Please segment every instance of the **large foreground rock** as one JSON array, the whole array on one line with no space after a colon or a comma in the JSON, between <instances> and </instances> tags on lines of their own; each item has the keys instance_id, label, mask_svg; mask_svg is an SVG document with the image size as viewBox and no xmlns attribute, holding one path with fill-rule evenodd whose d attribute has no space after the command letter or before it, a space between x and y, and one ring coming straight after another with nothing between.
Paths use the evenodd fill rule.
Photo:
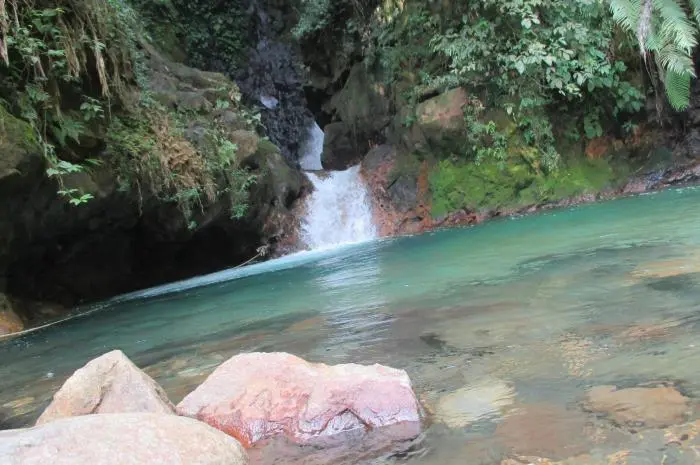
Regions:
<instances>
[{"instance_id":1,"label":"large foreground rock","mask_svg":"<svg viewBox=\"0 0 700 465\"><path fill-rule=\"evenodd\" d=\"M367 366L352 364L330 366L323 364L313 364L295 356L284 353L252 353L235 356L220 366L208 379L176 407L179 414L199 419L233 436L247 446L263 439L284 435L298 443L307 443L316 438L326 438L349 430L366 429L409 423L414 424L411 434L417 434L419 418L419 407L407 375L404 371L379 365Z\"/></svg>"},{"instance_id":2,"label":"large foreground rock","mask_svg":"<svg viewBox=\"0 0 700 465\"><path fill-rule=\"evenodd\" d=\"M24 430L13 430L0 432L0 463L8 465L171 465L243 465L247 463L246 453L236 440L202 423L173 415L165 415L132 413L94 415L62 419L48 424Z\"/></svg>"},{"instance_id":3,"label":"large foreground rock","mask_svg":"<svg viewBox=\"0 0 700 465\"><path fill-rule=\"evenodd\" d=\"M37 421L37 426L60 418L102 413L131 413L135 412L165 414L174 414L174 408L164 391L156 382L137 367L120 350L115 350L93 360L73 374L54 396L53 400Z\"/></svg>"}]
</instances>

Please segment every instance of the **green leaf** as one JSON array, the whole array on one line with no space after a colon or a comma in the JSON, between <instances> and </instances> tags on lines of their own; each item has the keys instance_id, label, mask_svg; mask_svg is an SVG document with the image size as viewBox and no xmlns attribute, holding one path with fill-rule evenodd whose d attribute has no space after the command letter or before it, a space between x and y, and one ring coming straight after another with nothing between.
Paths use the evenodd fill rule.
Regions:
<instances>
[{"instance_id":1,"label":"green leaf","mask_svg":"<svg viewBox=\"0 0 700 465\"><path fill-rule=\"evenodd\" d=\"M670 70L666 73L664 81L666 92L669 102L674 109L678 111L684 110L689 106L690 86L690 80L691 76L687 73L678 73Z\"/></svg>"}]
</instances>

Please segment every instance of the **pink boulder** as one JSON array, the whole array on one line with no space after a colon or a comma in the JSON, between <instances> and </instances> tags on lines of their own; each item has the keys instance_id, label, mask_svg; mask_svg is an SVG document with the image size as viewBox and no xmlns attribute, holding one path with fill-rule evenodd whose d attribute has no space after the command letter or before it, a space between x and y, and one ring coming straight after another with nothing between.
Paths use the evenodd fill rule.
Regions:
<instances>
[{"instance_id":1,"label":"pink boulder","mask_svg":"<svg viewBox=\"0 0 700 465\"><path fill-rule=\"evenodd\" d=\"M376 364L372 366L349 364L332 366L311 363L287 353L250 353L235 356L217 368L206 381L184 399L177 407L178 414L198 419L234 437L247 447L261 440L281 435L300 443L307 443L316 438L327 438L350 430L369 429L401 424L403 431L408 423L412 435L417 435L419 426L419 405L411 387L410 380L406 372Z\"/></svg>"},{"instance_id":2,"label":"pink boulder","mask_svg":"<svg viewBox=\"0 0 700 465\"><path fill-rule=\"evenodd\" d=\"M53 400L37 421L37 426L61 418L100 413L131 413L138 412L145 413L174 414L174 408L163 389L151 378L137 367L118 349L96 358L74 373L54 396Z\"/></svg>"}]
</instances>

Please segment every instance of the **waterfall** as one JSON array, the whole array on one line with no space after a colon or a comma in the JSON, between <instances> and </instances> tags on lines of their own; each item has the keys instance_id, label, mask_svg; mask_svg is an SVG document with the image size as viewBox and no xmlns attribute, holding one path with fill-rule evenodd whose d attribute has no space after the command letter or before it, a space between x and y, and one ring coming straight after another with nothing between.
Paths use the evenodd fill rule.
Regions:
<instances>
[{"instance_id":1,"label":"waterfall","mask_svg":"<svg viewBox=\"0 0 700 465\"><path fill-rule=\"evenodd\" d=\"M324 136L323 130L315 122L309 127L307 138L301 149L299 160L301 168L306 171L317 171L322 170L321 155L323 150Z\"/></svg>"},{"instance_id":2,"label":"waterfall","mask_svg":"<svg viewBox=\"0 0 700 465\"><path fill-rule=\"evenodd\" d=\"M327 248L343 244L366 241L376 237L377 232L373 222L370 198L365 185L360 175L360 166L356 165L344 171L332 171L321 173L306 172L306 175L314 187L314 192L309 196L306 206L306 214L302 221L302 233L301 238L305 245L311 249ZM300 157L300 166L307 171L322 170L321 157L323 146L323 132L315 122L309 130L309 134Z\"/></svg>"}]
</instances>

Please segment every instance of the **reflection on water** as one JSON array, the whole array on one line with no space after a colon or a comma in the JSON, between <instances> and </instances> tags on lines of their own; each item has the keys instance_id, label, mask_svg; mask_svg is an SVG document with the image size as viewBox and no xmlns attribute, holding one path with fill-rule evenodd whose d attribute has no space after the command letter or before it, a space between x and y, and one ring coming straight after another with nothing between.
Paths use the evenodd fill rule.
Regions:
<instances>
[{"instance_id":1,"label":"reflection on water","mask_svg":"<svg viewBox=\"0 0 700 465\"><path fill-rule=\"evenodd\" d=\"M287 351L314 361L380 363L406 369L427 412L423 436L408 444L382 444L362 436L350 447L318 452L277 443L255 454L260 463L326 463L497 464L509 457L515 465L533 455L558 460L579 457L570 463L639 463L697 463L693 404L700 394L700 325L700 190L684 189L518 219L506 219L470 229L451 230L282 259L243 271L231 271L190 281L112 301L107 310L0 345L0 424L5 427L22 426L34 420L51 395L72 371L100 353L119 347L162 384L176 403L223 361L239 351ZM673 423L686 423L677 427L649 429L643 423L621 424L588 408L583 399L591 387L614 384L617 388L670 386L689 398L687 411ZM641 405L641 419L651 406Z\"/></svg>"}]
</instances>

